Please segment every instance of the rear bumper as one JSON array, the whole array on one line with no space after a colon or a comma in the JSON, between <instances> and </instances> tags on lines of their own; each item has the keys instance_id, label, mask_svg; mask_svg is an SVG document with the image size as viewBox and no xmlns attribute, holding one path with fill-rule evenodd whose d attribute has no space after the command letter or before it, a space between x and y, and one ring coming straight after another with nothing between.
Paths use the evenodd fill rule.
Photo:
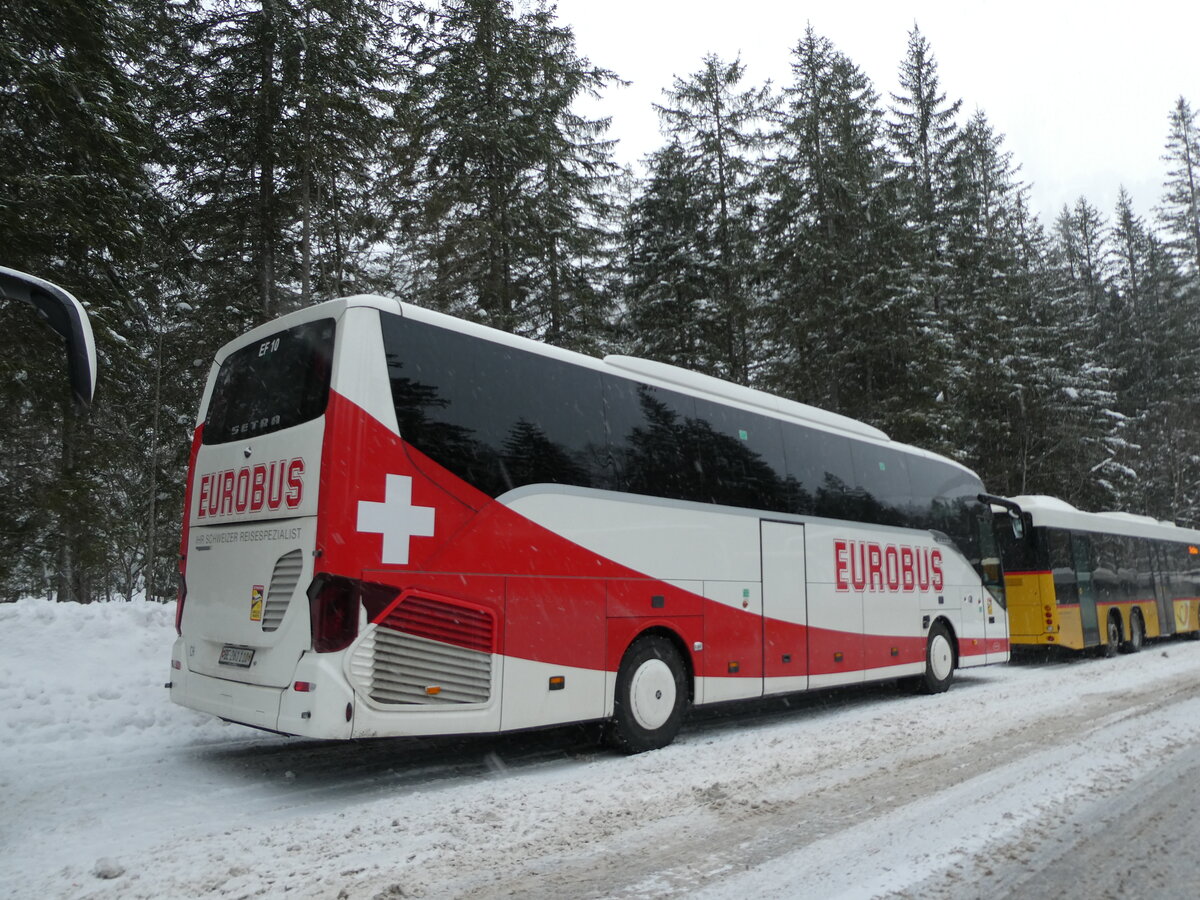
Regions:
<instances>
[{"instance_id":1,"label":"rear bumper","mask_svg":"<svg viewBox=\"0 0 1200 900\"><path fill-rule=\"evenodd\" d=\"M170 679L172 701L182 706L204 712L232 722L292 735L316 738L345 739L350 737L354 701L352 693L344 686L330 662L314 654L305 654L298 662L293 680L286 688L253 685L191 672L186 665L183 642L181 638L174 646ZM300 692L294 689L295 682L305 682L316 687L312 691Z\"/></svg>"}]
</instances>

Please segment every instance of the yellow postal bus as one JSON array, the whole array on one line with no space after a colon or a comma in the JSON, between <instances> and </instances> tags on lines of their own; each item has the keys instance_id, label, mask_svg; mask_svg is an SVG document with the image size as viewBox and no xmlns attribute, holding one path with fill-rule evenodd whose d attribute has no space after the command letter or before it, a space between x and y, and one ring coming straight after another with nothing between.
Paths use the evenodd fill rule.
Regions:
<instances>
[{"instance_id":1,"label":"yellow postal bus","mask_svg":"<svg viewBox=\"0 0 1200 900\"><path fill-rule=\"evenodd\" d=\"M1140 651L1145 639L1186 633L1200 638L1200 530L1186 529L1148 517L1121 513L1093 513L1080 511L1064 501L1044 496L1020 496L1012 498L989 497L995 509L1007 510L1010 525L997 528L1003 563L1012 644L1072 648L1104 647L1107 654Z\"/></svg>"}]
</instances>

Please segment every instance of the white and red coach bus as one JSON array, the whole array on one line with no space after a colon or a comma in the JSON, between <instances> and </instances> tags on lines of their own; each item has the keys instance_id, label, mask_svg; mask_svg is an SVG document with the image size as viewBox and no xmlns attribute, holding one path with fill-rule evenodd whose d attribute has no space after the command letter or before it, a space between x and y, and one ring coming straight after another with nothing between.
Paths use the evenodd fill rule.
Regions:
<instances>
[{"instance_id":1,"label":"white and red coach bus","mask_svg":"<svg viewBox=\"0 0 1200 900\"><path fill-rule=\"evenodd\" d=\"M860 422L677 368L627 357L590 358L384 298L354 297L311 307L256 329L218 352L200 409L189 471L171 695L177 703L262 729L321 738L496 732L602 719L615 746L632 751L661 747L673 739L688 706L907 676L930 692L947 689L955 668L1008 660L1008 631L989 516L978 477L953 461L897 443Z\"/></svg>"}]
</instances>

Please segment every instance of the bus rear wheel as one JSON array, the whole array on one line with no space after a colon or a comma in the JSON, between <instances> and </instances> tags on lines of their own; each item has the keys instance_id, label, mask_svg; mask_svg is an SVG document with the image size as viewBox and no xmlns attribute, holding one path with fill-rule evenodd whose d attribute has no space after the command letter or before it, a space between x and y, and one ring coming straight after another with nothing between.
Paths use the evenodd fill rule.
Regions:
<instances>
[{"instance_id":1,"label":"bus rear wheel","mask_svg":"<svg viewBox=\"0 0 1200 900\"><path fill-rule=\"evenodd\" d=\"M930 630L927 642L926 665L924 674L915 679L915 687L919 693L928 694L942 693L948 689L953 679L954 665L954 651L950 633L942 622L936 622Z\"/></svg>"},{"instance_id":2,"label":"bus rear wheel","mask_svg":"<svg viewBox=\"0 0 1200 900\"><path fill-rule=\"evenodd\" d=\"M1122 642L1122 631L1119 614L1114 613L1109 616L1107 624L1107 642L1103 648L1105 657L1112 657L1116 655Z\"/></svg>"},{"instance_id":3,"label":"bus rear wheel","mask_svg":"<svg viewBox=\"0 0 1200 900\"><path fill-rule=\"evenodd\" d=\"M1130 635L1129 639L1121 648L1128 653L1135 653L1141 650L1144 644L1145 634L1145 628L1140 614L1136 610L1131 614L1130 623Z\"/></svg>"},{"instance_id":4,"label":"bus rear wheel","mask_svg":"<svg viewBox=\"0 0 1200 900\"><path fill-rule=\"evenodd\" d=\"M688 696L684 666L676 647L666 637L649 635L636 640L625 653L617 675L613 717L606 731L607 744L622 752L632 754L665 747L675 738L682 724Z\"/></svg>"}]
</instances>

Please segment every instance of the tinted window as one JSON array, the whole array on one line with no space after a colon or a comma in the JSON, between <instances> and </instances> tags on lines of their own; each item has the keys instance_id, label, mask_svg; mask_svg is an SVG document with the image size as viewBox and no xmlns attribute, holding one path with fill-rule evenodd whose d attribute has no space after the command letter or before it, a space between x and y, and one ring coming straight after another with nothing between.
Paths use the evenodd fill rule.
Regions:
<instances>
[{"instance_id":1,"label":"tinted window","mask_svg":"<svg viewBox=\"0 0 1200 900\"><path fill-rule=\"evenodd\" d=\"M986 528L989 545L993 534L993 523L989 509L977 499L984 487L977 476L959 467L943 461L910 455L907 460L913 494L907 522L913 527L928 528L948 534L970 559L991 555L979 547L980 537ZM1011 535L1011 526L999 525L1000 530L1007 528Z\"/></svg>"},{"instance_id":2,"label":"tinted window","mask_svg":"<svg viewBox=\"0 0 1200 900\"><path fill-rule=\"evenodd\" d=\"M1200 549L1193 545L1185 545L1186 565L1186 577L1190 587L1190 597L1200 597Z\"/></svg>"},{"instance_id":3,"label":"tinted window","mask_svg":"<svg viewBox=\"0 0 1200 900\"><path fill-rule=\"evenodd\" d=\"M851 493L854 481L850 442L846 437L790 423L782 423L788 479L787 484L789 511L799 514L807 514L835 518L851 518L854 512Z\"/></svg>"},{"instance_id":4,"label":"tinted window","mask_svg":"<svg viewBox=\"0 0 1200 900\"><path fill-rule=\"evenodd\" d=\"M1121 552L1119 560L1118 575L1122 594L1125 600L1132 601L1139 598L1139 584L1141 579L1139 574L1136 544L1136 539L1129 537L1119 537Z\"/></svg>"},{"instance_id":5,"label":"tinted window","mask_svg":"<svg viewBox=\"0 0 1200 900\"><path fill-rule=\"evenodd\" d=\"M1079 599L1074 560L1071 553L1070 533L1055 529L1046 529L1045 533L1050 565L1055 587L1057 604L1076 604Z\"/></svg>"},{"instance_id":6,"label":"tinted window","mask_svg":"<svg viewBox=\"0 0 1200 900\"><path fill-rule=\"evenodd\" d=\"M1042 542L1044 530L1026 527L1021 538L1015 537L1012 530L1012 521L1006 513L994 514L994 529L999 545L1005 574L1048 570L1049 565Z\"/></svg>"},{"instance_id":7,"label":"tinted window","mask_svg":"<svg viewBox=\"0 0 1200 900\"><path fill-rule=\"evenodd\" d=\"M603 480L606 457L599 373L579 367L463 334L384 314L382 318L391 387L401 436L427 456L491 497L532 482L592 486Z\"/></svg>"},{"instance_id":8,"label":"tinted window","mask_svg":"<svg viewBox=\"0 0 1200 900\"><path fill-rule=\"evenodd\" d=\"M707 496L711 502L735 506L780 511L787 510L782 432L779 421L698 398L696 402L696 416L692 429Z\"/></svg>"},{"instance_id":9,"label":"tinted window","mask_svg":"<svg viewBox=\"0 0 1200 900\"><path fill-rule=\"evenodd\" d=\"M857 518L863 521L892 525L906 525L909 509L912 503L912 493L905 456L889 447L863 442L852 445L852 454L855 476L855 494L860 506Z\"/></svg>"},{"instance_id":10,"label":"tinted window","mask_svg":"<svg viewBox=\"0 0 1200 900\"><path fill-rule=\"evenodd\" d=\"M1097 602L1110 603L1120 602L1126 599L1121 577L1123 550L1122 539L1117 536L1098 534L1091 534L1093 558L1093 579L1097 594Z\"/></svg>"},{"instance_id":11,"label":"tinted window","mask_svg":"<svg viewBox=\"0 0 1200 900\"><path fill-rule=\"evenodd\" d=\"M1169 596L1173 599L1188 599L1194 596L1193 587L1189 573L1190 561L1186 545L1180 544L1168 543L1164 545L1170 569Z\"/></svg>"},{"instance_id":12,"label":"tinted window","mask_svg":"<svg viewBox=\"0 0 1200 900\"><path fill-rule=\"evenodd\" d=\"M1141 538L1132 538L1135 544L1137 576L1137 593L1139 599L1156 599L1155 580L1158 567L1154 558L1153 547L1148 540Z\"/></svg>"},{"instance_id":13,"label":"tinted window","mask_svg":"<svg viewBox=\"0 0 1200 900\"><path fill-rule=\"evenodd\" d=\"M603 380L606 418L611 453L616 472L616 489L635 493L685 500L708 502L710 498L699 453L699 437L695 417L695 401L688 396L621 378L605 376Z\"/></svg>"},{"instance_id":14,"label":"tinted window","mask_svg":"<svg viewBox=\"0 0 1200 900\"><path fill-rule=\"evenodd\" d=\"M216 444L274 432L306 422L323 414L328 401L335 330L334 319L322 319L285 330L232 353L220 367L206 418L203 439L204 444Z\"/></svg>"}]
</instances>

